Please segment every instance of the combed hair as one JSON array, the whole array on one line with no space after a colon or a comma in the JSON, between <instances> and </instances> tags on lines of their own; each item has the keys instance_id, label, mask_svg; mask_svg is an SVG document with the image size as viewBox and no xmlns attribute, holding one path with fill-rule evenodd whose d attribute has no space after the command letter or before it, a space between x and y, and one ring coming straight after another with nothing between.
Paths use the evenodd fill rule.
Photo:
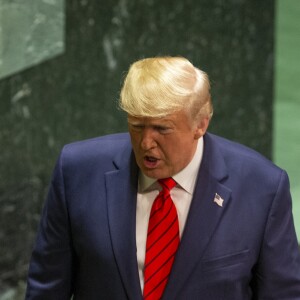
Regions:
<instances>
[{"instance_id":1,"label":"combed hair","mask_svg":"<svg viewBox=\"0 0 300 300\"><path fill-rule=\"evenodd\" d=\"M213 110L211 100L209 79L206 73L195 67L186 59L182 57L155 57L139 60L131 65L124 82L121 92L119 106L130 115L138 117L163 117L167 115L184 109L194 120L200 117L211 117Z\"/></svg>"}]
</instances>

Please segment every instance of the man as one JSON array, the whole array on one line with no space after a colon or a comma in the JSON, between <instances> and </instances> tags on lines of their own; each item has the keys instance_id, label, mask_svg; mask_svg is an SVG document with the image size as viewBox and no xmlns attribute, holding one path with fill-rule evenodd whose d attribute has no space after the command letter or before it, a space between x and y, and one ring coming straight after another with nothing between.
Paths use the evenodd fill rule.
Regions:
<instances>
[{"instance_id":1,"label":"man","mask_svg":"<svg viewBox=\"0 0 300 300\"><path fill-rule=\"evenodd\" d=\"M188 60L178 57L159 57L141 60L131 66L122 88L120 106L128 115L129 134L117 134L74 143L64 147L55 168L30 265L26 299L72 299L169 299L241 300L254 299L300 299L300 257L293 223L288 178L285 172L257 153L245 147L206 132L212 115L209 80L206 74L193 66ZM159 235L153 239L154 232Z\"/></svg>"}]
</instances>

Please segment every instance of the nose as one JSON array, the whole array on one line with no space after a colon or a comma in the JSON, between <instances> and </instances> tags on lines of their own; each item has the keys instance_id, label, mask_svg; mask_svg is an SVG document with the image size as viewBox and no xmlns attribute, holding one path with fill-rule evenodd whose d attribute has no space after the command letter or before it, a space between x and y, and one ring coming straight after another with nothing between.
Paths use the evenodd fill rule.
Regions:
<instances>
[{"instance_id":1,"label":"nose","mask_svg":"<svg viewBox=\"0 0 300 300\"><path fill-rule=\"evenodd\" d=\"M155 138L155 133L153 129L149 128L144 128L141 135L141 148L144 150L148 150L156 147L157 145Z\"/></svg>"}]
</instances>

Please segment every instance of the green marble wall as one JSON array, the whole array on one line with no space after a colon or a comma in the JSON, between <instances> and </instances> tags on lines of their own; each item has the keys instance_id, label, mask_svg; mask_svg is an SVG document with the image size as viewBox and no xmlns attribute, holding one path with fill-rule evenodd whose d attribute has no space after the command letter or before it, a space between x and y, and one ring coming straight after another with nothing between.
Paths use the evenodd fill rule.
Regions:
<instances>
[{"instance_id":1,"label":"green marble wall","mask_svg":"<svg viewBox=\"0 0 300 300\"><path fill-rule=\"evenodd\" d=\"M273 158L276 164L287 170L290 178L291 190L293 198L293 209L294 217L298 239L300 244L300 148L300 117L300 87L299 83L300 73L300 63L299 59L300 47L300 1L296 0L277 0L276 25L276 37L275 84L274 122L273 139Z\"/></svg>"},{"instance_id":2,"label":"green marble wall","mask_svg":"<svg viewBox=\"0 0 300 300\"><path fill-rule=\"evenodd\" d=\"M14 288L18 283L22 287L41 209L52 169L60 149L67 142L113 132L126 130L125 116L115 108L122 79L131 62L143 57L166 54L186 56L196 65L208 72L211 78L215 113L210 130L253 147L271 158L272 132L274 0L244 0L193 0L177 1L145 0L118 1L88 0L66 0L65 9L64 53L0 80L0 240L0 285L5 293L10 293L13 299L18 299ZM1 40L11 41L23 29L16 25L10 36L1 28ZM26 9L36 1L20 2ZM44 4L56 3L55 0L43 0ZM15 13L13 9L6 12L8 16ZM32 38L32 43L41 43Z\"/></svg>"}]
</instances>

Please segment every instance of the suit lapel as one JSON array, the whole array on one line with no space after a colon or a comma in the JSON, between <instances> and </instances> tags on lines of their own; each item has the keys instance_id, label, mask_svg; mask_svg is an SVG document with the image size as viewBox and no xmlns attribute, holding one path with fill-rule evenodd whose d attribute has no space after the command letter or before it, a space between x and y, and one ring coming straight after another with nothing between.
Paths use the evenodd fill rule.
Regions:
<instances>
[{"instance_id":1,"label":"suit lapel","mask_svg":"<svg viewBox=\"0 0 300 300\"><path fill-rule=\"evenodd\" d=\"M112 245L115 257L123 283L129 299L141 299L142 295L139 280L136 253L136 230L135 232L136 214L137 177L137 167L133 155L128 153L122 153L122 157L120 156L115 162L117 170L106 173L107 201L109 225L111 236Z\"/></svg>"},{"instance_id":2,"label":"suit lapel","mask_svg":"<svg viewBox=\"0 0 300 300\"><path fill-rule=\"evenodd\" d=\"M197 265L201 260L206 248L229 204L231 190L221 183L228 176L225 163L222 156L219 152L217 147L212 140L208 133L204 140L204 152L202 162L198 176L194 194L185 228L168 283L164 294L163 299L175 299ZM213 201L216 193L222 197L224 201L222 207L218 205Z\"/></svg>"}]
</instances>

